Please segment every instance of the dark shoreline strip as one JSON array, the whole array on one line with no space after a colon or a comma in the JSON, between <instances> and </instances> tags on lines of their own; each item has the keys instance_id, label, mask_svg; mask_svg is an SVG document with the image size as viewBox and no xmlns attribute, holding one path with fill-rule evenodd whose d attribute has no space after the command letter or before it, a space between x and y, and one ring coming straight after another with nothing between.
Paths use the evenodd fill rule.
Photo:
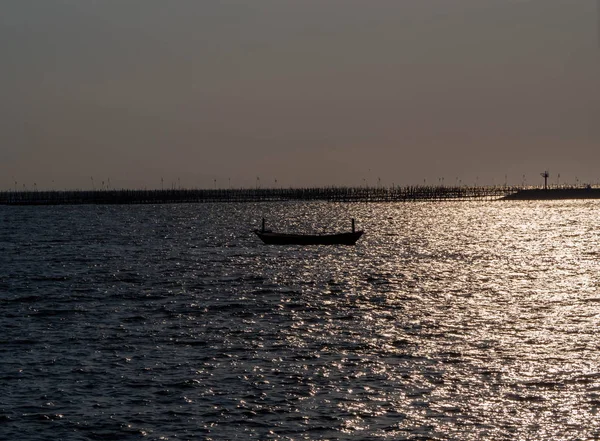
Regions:
<instances>
[{"instance_id":1,"label":"dark shoreline strip","mask_svg":"<svg viewBox=\"0 0 600 441\"><path fill-rule=\"evenodd\" d=\"M524 189L514 193L506 195L503 199L506 200L554 200L577 199L600 199L600 188L585 187L583 188L566 188L542 189Z\"/></svg>"}]
</instances>

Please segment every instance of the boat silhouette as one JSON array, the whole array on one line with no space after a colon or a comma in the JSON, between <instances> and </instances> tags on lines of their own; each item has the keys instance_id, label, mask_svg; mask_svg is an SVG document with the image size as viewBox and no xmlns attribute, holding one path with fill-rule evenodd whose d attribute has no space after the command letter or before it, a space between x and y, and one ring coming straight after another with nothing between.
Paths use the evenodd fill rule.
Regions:
<instances>
[{"instance_id":1,"label":"boat silhouette","mask_svg":"<svg viewBox=\"0 0 600 441\"><path fill-rule=\"evenodd\" d=\"M265 221L263 218L262 223L262 228L254 230L257 235L265 244L272 245L354 245L363 234L365 232L355 230L355 222L352 218L352 231L348 232L329 234L304 234L280 233L265 229Z\"/></svg>"}]
</instances>

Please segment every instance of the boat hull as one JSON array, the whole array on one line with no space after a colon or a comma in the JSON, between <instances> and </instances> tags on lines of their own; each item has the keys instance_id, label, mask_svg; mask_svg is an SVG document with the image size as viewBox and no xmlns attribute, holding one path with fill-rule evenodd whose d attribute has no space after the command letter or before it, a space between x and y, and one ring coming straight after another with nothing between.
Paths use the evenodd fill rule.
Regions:
<instances>
[{"instance_id":1,"label":"boat hull","mask_svg":"<svg viewBox=\"0 0 600 441\"><path fill-rule=\"evenodd\" d=\"M279 233L267 232L263 232L259 230L254 231L265 244L274 245L354 245L364 232L362 231L324 235L306 235Z\"/></svg>"}]
</instances>

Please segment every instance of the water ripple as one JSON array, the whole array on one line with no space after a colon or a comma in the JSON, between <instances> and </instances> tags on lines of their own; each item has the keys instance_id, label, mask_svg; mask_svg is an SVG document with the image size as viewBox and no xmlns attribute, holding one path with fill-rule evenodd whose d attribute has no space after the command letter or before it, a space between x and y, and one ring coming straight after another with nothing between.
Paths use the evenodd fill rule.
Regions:
<instances>
[{"instance_id":1,"label":"water ripple","mask_svg":"<svg viewBox=\"0 0 600 441\"><path fill-rule=\"evenodd\" d=\"M600 369L596 331L600 315L597 201L379 204L274 203L153 206L0 207L0 389L0 439L35 439L51 430L57 439L308 439L463 439L594 439L599 437ZM351 216L367 231L355 247L266 247L251 232L264 216L279 231L347 230Z\"/></svg>"}]
</instances>

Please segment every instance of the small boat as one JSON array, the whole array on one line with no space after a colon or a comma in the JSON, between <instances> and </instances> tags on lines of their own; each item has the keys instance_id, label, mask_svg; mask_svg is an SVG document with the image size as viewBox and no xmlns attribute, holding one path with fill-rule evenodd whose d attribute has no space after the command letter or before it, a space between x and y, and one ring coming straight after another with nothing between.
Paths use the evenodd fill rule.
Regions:
<instances>
[{"instance_id":1,"label":"small boat","mask_svg":"<svg viewBox=\"0 0 600 441\"><path fill-rule=\"evenodd\" d=\"M265 222L263 218L261 230L253 230L265 244L276 245L333 245L337 244L344 245L354 245L363 234L363 231L355 231L355 223L352 218L352 231L350 232L331 234L318 234L314 235L308 234L300 234L276 233L265 229Z\"/></svg>"}]
</instances>

